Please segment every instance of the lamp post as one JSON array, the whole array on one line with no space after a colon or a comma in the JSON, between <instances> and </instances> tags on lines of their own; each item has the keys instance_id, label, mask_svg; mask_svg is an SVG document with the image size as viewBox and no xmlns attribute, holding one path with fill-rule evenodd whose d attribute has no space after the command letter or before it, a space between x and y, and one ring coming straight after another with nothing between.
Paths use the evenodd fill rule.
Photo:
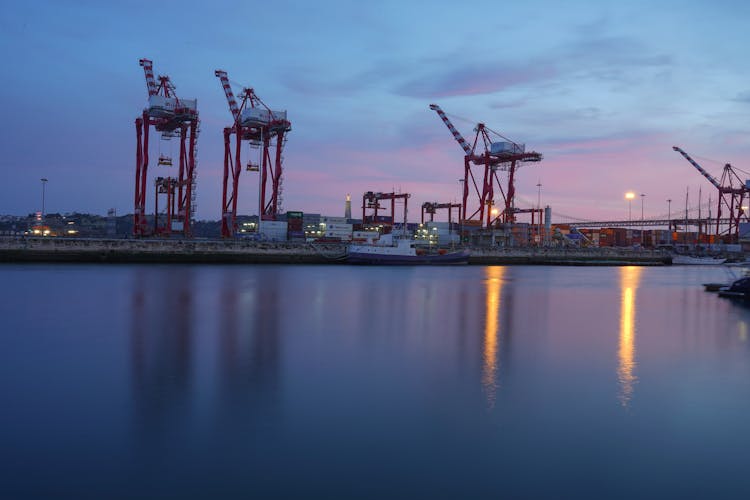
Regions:
<instances>
[{"instance_id":1,"label":"lamp post","mask_svg":"<svg viewBox=\"0 0 750 500\"><path fill-rule=\"evenodd\" d=\"M44 219L45 209L45 196L46 184L49 180L46 178L41 178L40 180L42 183L42 208L41 212L42 220Z\"/></svg>"},{"instance_id":2,"label":"lamp post","mask_svg":"<svg viewBox=\"0 0 750 500\"><path fill-rule=\"evenodd\" d=\"M488 203L491 219L493 223L492 226L488 226L488 228L492 227L496 227L495 221L499 213L498 209L493 206L493 200L490 200ZM491 241L493 247L495 244L495 230L490 228L491 232ZM507 246L507 237L504 237L503 244ZM504 229L504 236L507 231L507 227L503 223Z\"/></svg>"},{"instance_id":3,"label":"lamp post","mask_svg":"<svg viewBox=\"0 0 750 500\"><path fill-rule=\"evenodd\" d=\"M632 192L626 192L625 197L628 201L628 230L631 236L629 240L628 245L632 245L632 228L630 228L632 220L632 201L636 195Z\"/></svg>"},{"instance_id":4,"label":"lamp post","mask_svg":"<svg viewBox=\"0 0 750 500\"><path fill-rule=\"evenodd\" d=\"M538 192L537 214L538 216L537 239L537 245L540 246L542 245L542 221L541 198L541 189L542 185L540 179L537 184Z\"/></svg>"},{"instance_id":5,"label":"lamp post","mask_svg":"<svg viewBox=\"0 0 750 500\"><path fill-rule=\"evenodd\" d=\"M668 205L668 228L671 233L671 199L667 199Z\"/></svg>"},{"instance_id":6,"label":"lamp post","mask_svg":"<svg viewBox=\"0 0 750 500\"><path fill-rule=\"evenodd\" d=\"M641 193L643 194L640 194L642 202L641 227L641 247L645 246L644 225L644 204L645 194Z\"/></svg>"},{"instance_id":7,"label":"lamp post","mask_svg":"<svg viewBox=\"0 0 750 500\"><path fill-rule=\"evenodd\" d=\"M459 202L461 206L459 209L459 244L463 243L463 221L465 218L465 213L463 213L465 209L464 202L464 185L465 179L458 179L459 184L461 188Z\"/></svg>"},{"instance_id":8,"label":"lamp post","mask_svg":"<svg viewBox=\"0 0 750 500\"><path fill-rule=\"evenodd\" d=\"M630 226L632 219L632 201L635 197L635 194L632 192L626 192L625 197L628 201L628 222Z\"/></svg>"}]
</instances>

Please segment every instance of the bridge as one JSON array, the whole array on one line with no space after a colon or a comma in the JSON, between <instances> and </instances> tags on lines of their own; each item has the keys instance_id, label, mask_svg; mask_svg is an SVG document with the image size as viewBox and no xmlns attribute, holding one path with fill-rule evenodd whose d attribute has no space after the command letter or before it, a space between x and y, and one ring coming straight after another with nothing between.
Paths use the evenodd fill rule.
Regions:
<instances>
[{"instance_id":1,"label":"bridge","mask_svg":"<svg viewBox=\"0 0 750 500\"><path fill-rule=\"evenodd\" d=\"M627 227L634 228L647 227L667 227L672 228L689 226L712 227L716 225L717 221L715 218L674 218L670 219L652 219L617 221L572 221L564 223L577 228ZM718 220L720 225L724 225L729 223L730 219L723 218Z\"/></svg>"}]
</instances>

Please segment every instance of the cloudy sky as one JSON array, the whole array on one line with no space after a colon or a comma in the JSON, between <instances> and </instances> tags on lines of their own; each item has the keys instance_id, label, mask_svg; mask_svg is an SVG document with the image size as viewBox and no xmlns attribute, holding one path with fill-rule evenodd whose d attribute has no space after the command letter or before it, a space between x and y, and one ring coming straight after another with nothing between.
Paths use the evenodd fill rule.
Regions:
<instances>
[{"instance_id":1,"label":"cloudy sky","mask_svg":"<svg viewBox=\"0 0 750 500\"><path fill-rule=\"evenodd\" d=\"M411 192L410 221L418 220L421 202L456 200L463 171L463 152L428 104L435 102L455 118L455 125L468 139L477 121L545 155L541 163L522 166L517 177L518 206L536 204L540 182L542 202L551 206L555 215L597 220L627 218L626 190L646 195L633 202L633 216L657 216L684 206L686 189L695 205L702 186L704 204L717 194L708 182L671 147L678 144L718 178L726 161L750 173L750 74L747 53L750 42L750 4L738 1L610 2L606 1L444 2L439 1L195 2L161 2L39 1L9 2L0 18L0 53L3 61L0 214L26 214L41 209L41 177L48 178L46 208L52 212L132 213L135 143L134 121L148 97L139 58L152 58L156 74L169 74L181 98L197 98L201 119L198 173L198 218L220 219L223 158L222 128L232 121L214 69L225 69L234 83L252 87L273 109L286 109L293 127L285 151L284 209L343 216L344 196L351 192L356 208L365 190ZM243 172L240 182L239 213L256 213L257 174ZM152 175L169 175L153 166Z\"/></svg>"}]
</instances>

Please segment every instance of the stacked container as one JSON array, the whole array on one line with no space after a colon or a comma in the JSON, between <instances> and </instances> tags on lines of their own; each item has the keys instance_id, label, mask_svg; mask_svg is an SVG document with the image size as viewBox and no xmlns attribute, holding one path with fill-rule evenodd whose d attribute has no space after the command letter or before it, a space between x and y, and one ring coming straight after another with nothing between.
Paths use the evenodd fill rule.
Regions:
<instances>
[{"instance_id":1,"label":"stacked container","mask_svg":"<svg viewBox=\"0 0 750 500\"><path fill-rule=\"evenodd\" d=\"M261 221L261 234L263 239L270 241L287 241L288 224L284 221Z\"/></svg>"},{"instance_id":2,"label":"stacked container","mask_svg":"<svg viewBox=\"0 0 750 500\"><path fill-rule=\"evenodd\" d=\"M287 222L288 238L290 241L299 240L304 240L305 236L303 224L303 213L299 211L287 211L286 214Z\"/></svg>"}]
</instances>

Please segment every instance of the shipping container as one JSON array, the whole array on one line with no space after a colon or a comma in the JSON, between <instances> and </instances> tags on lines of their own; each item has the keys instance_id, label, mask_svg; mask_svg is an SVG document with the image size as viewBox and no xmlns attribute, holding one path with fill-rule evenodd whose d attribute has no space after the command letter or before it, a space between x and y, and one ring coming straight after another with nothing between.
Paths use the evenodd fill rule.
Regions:
<instances>
[{"instance_id":1,"label":"shipping container","mask_svg":"<svg viewBox=\"0 0 750 500\"><path fill-rule=\"evenodd\" d=\"M353 224L330 223L323 223L322 227L326 229L341 230L345 230L352 231L353 226L351 225Z\"/></svg>"},{"instance_id":2,"label":"shipping container","mask_svg":"<svg viewBox=\"0 0 750 500\"><path fill-rule=\"evenodd\" d=\"M360 242L370 241L374 241L380 238L380 233L373 231L352 231L352 240Z\"/></svg>"},{"instance_id":3,"label":"shipping container","mask_svg":"<svg viewBox=\"0 0 750 500\"><path fill-rule=\"evenodd\" d=\"M328 224L347 224L348 222L346 218L347 217L327 216L321 216L320 218L320 222Z\"/></svg>"}]
</instances>

